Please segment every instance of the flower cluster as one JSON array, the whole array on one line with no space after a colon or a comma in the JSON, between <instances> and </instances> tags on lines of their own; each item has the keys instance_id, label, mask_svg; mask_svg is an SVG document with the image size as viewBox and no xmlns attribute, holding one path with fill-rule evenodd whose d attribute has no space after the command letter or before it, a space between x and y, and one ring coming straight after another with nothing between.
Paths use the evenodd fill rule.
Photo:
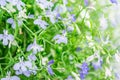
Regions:
<instances>
[{"instance_id":1,"label":"flower cluster","mask_svg":"<svg viewBox=\"0 0 120 80\"><path fill-rule=\"evenodd\" d=\"M88 65L86 62L84 62L81 67L81 70L79 71L80 75L80 78L83 80L85 79L86 75L87 75L89 70Z\"/></svg>"},{"instance_id":2,"label":"flower cluster","mask_svg":"<svg viewBox=\"0 0 120 80\"><path fill-rule=\"evenodd\" d=\"M1 26L0 35L0 70L5 67L5 71L9 69L11 65L10 66L5 62L9 61L7 59L10 55L10 62L14 63L13 67L10 72L7 72L7 76L5 78L1 78L1 80L20 80L21 76L26 76L30 80L30 76L37 76L31 79L37 79L37 78L41 80L45 79L50 80L49 76L55 77L56 78L52 80L59 80L59 79L58 75L62 77L60 80L63 80L63 77L67 80L84 80L89 76L88 74L90 70L98 71L105 68L105 76L103 79L108 77L112 78L112 70L116 80L120 80L119 62L120 64L120 53L115 53L113 62L114 63L110 64L109 59L114 52L117 48L109 41L113 36L108 37L104 42L104 38L108 35L109 30L107 31L110 25L107 16L102 14L100 18L96 20L97 18L93 17L94 10L97 10L96 5L96 1L88 0L79 1L75 0L0 0L0 16L1 14L0 21ZM114 4L120 3L116 0L110 0L108 1ZM83 62L79 67L79 73L76 69L76 64L81 64ZM1 73L0 77L4 77L4 73L0 72ZM98 27L101 27L103 32L100 32ZM115 20L112 19L113 24L116 23ZM15 43L17 46L12 46L10 45ZM109 64L112 67L105 67ZM100 22L98 23L96 27L96 22ZM79 3L80 1L80 5L78 5ZM115 41L117 40L113 40L113 42ZM13 76L11 75L16 74ZM11 47L7 48L9 46ZM45 76L48 75L48 77ZM112 34L112 30L111 31Z\"/></svg>"}]
</instances>

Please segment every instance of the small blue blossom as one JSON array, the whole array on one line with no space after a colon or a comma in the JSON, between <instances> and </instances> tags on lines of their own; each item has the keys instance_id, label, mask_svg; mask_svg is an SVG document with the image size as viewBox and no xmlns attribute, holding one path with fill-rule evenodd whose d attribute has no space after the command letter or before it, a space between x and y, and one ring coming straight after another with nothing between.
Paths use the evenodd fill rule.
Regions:
<instances>
[{"instance_id":1,"label":"small blue blossom","mask_svg":"<svg viewBox=\"0 0 120 80\"><path fill-rule=\"evenodd\" d=\"M37 57L36 58L35 53L34 55L33 53L29 55L28 58L29 61L36 61Z\"/></svg>"},{"instance_id":2,"label":"small blue blossom","mask_svg":"<svg viewBox=\"0 0 120 80\"><path fill-rule=\"evenodd\" d=\"M111 2L117 4L117 0L110 0Z\"/></svg>"},{"instance_id":3,"label":"small blue blossom","mask_svg":"<svg viewBox=\"0 0 120 80\"><path fill-rule=\"evenodd\" d=\"M63 0L63 4L65 5L68 4L68 0Z\"/></svg>"},{"instance_id":4,"label":"small blue blossom","mask_svg":"<svg viewBox=\"0 0 120 80\"><path fill-rule=\"evenodd\" d=\"M5 6L7 3L5 0L0 0L0 6Z\"/></svg>"},{"instance_id":5,"label":"small blue blossom","mask_svg":"<svg viewBox=\"0 0 120 80\"><path fill-rule=\"evenodd\" d=\"M13 68L16 72L16 75L22 74L23 72L27 71L27 67L30 68L28 67L32 67L32 63L29 61L23 61L23 57L19 59L21 61L17 63L13 66Z\"/></svg>"},{"instance_id":6,"label":"small blue blossom","mask_svg":"<svg viewBox=\"0 0 120 80\"><path fill-rule=\"evenodd\" d=\"M51 67L49 66L46 68L48 69L48 73L51 75L54 75L54 73Z\"/></svg>"},{"instance_id":7,"label":"small blue blossom","mask_svg":"<svg viewBox=\"0 0 120 80\"><path fill-rule=\"evenodd\" d=\"M7 18L7 23L11 24L12 28L15 29L16 25L16 24L13 18L9 18L8 20Z\"/></svg>"},{"instance_id":8,"label":"small blue blossom","mask_svg":"<svg viewBox=\"0 0 120 80\"><path fill-rule=\"evenodd\" d=\"M40 44L39 46L36 42L36 39L34 39L34 42L29 45L28 44L27 51L28 51L32 50L34 55L35 54L37 54L35 53L40 52L44 50Z\"/></svg>"},{"instance_id":9,"label":"small blue blossom","mask_svg":"<svg viewBox=\"0 0 120 80\"><path fill-rule=\"evenodd\" d=\"M52 75L54 75L54 73L51 67L51 64L55 63L54 62L54 60L50 60L48 63L47 69L49 74Z\"/></svg>"},{"instance_id":10,"label":"small blue blossom","mask_svg":"<svg viewBox=\"0 0 120 80\"><path fill-rule=\"evenodd\" d=\"M40 16L38 19L34 20L34 24L37 25L43 29L47 29L46 28L48 24L48 23L42 20Z\"/></svg>"},{"instance_id":11,"label":"small blue blossom","mask_svg":"<svg viewBox=\"0 0 120 80\"><path fill-rule=\"evenodd\" d=\"M36 0L36 1L40 6L42 9L47 9L45 8L50 9L52 9L50 8L54 5L53 4L51 1L45 0Z\"/></svg>"},{"instance_id":12,"label":"small blue blossom","mask_svg":"<svg viewBox=\"0 0 120 80\"><path fill-rule=\"evenodd\" d=\"M76 20L74 13L73 15L72 13L71 18L72 22L75 22Z\"/></svg>"},{"instance_id":13,"label":"small blue blossom","mask_svg":"<svg viewBox=\"0 0 120 80\"><path fill-rule=\"evenodd\" d=\"M64 80L74 80L72 76L69 75L67 78L67 79Z\"/></svg>"},{"instance_id":14,"label":"small blue blossom","mask_svg":"<svg viewBox=\"0 0 120 80\"><path fill-rule=\"evenodd\" d=\"M60 14L61 13L57 13L56 15L56 19L59 20L63 19L62 18Z\"/></svg>"},{"instance_id":15,"label":"small blue blossom","mask_svg":"<svg viewBox=\"0 0 120 80\"><path fill-rule=\"evenodd\" d=\"M50 65L54 63L54 60L50 60L48 63L48 65Z\"/></svg>"},{"instance_id":16,"label":"small blue blossom","mask_svg":"<svg viewBox=\"0 0 120 80\"><path fill-rule=\"evenodd\" d=\"M80 75L80 78L83 80L85 79L86 75L87 75L89 70L88 65L86 62L84 62L81 67L81 70L79 71Z\"/></svg>"},{"instance_id":17,"label":"small blue blossom","mask_svg":"<svg viewBox=\"0 0 120 80\"><path fill-rule=\"evenodd\" d=\"M88 0L84 0L85 7L86 6L88 6L89 2Z\"/></svg>"},{"instance_id":18,"label":"small blue blossom","mask_svg":"<svg viewBox=\"0 0 120 80\"><path fill-rule=\"evenodd\" d=\"M3 30L4 34L0 34L0 40L4 41L2 42L4 46L5 45L6 46L7 45L14 40L14 36L12 34L8 34L8 31L7 30Z\"/></svg>"},{"instance_id":19,"label":"small blue blossom","mask_svg":"<svg viewBox=\"0 0 120 80\"><path fill-rule=\"evenodd\" d=\"M68 41L66 35L65 37L66 33L66 32L61 35L58 34L52 39L56 41L56 43L60 44L61 43L65 43L66 45Z\"/></svg>"},{"instance_id":20,"label":"small blue blossom","mask_svg":"<svg viewBox=\"0 0 120 80\"><path fill-rule=\"evenodd\" d=\"M1 78L1 80L19 80L21 79L17 76L10 76L11 73L9 72L7 72L7 74L6 78Z\"/></svg>"},{"instance_id":21,"label":"small blue blossom","mask_svg":"<svg viewBox=\"0 0 120 80\"><path fill-rule=\"evenodd\" d=\"M21 61L17 63L13 66L13 68L16 72L16 76L17 75L23 74L28 77L32 74L36 75L34 74L36 74L37 66L32 64L32 62L30 61L24 61L23 58L23 57L19 59Z\"/></svg>"},{"instance_id":22,"label":"small blue blossom","mask_svg":"<svg viewBox=\"0 0 120 80\"><path fill-rule=\"evenodd\" d=\"M92 64L95 70L99 69L100 67L101 69L102 63L102 59L98 59L98 61L96 61L92 62Z\"/></svg>"},{"instance_id":23,"label":"small blue blossom","mask_svg":"<svg viewBox=\"0 0 120 80\"><path fill-rule=\"evenodd\" d=\"M50 21L54 24L56 21L56 12L52 12L51 10L46 10L46 16L49 17Z\"/></svg>"},{"instance_id":24,"label":"small blue blossom","mask_svg":"<svg viewBox=\"0 0 120 80\"><path fill-rule=\"evenodd\" d=\"M20 12L23 8L24 6L25 8L25 3L24 3L20 0L6 0L6 1L14 6L16 6L16 7Z\"/></svg>"}]
</instances>

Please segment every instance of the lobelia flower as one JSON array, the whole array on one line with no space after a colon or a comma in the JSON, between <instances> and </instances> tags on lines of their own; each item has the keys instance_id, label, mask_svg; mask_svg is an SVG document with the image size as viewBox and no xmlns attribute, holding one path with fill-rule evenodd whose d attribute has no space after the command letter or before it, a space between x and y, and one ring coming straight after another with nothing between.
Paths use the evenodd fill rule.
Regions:
<instances>
[{"instance_id":1,"label":"lobelia flower","mask_svg":"<svg viewBox=\"0 0 120 80\"><path fill-rule=\"evenodd\" d=\"M48 63L47 69L49 74L52 75L54 75L54 73L51 67L51 66L54 62L54 60L50 60Z\"/></svg>"},{"instance_id":2,"label":"lobelia flower","mask_svg":"<svg viewBox=\"0 0 120 80\"><path fill-rule=\"evenodd\" d=\"M72 22L75 22L76 20L74 13L73 15L72 13L71 18Z\"/></svg>"},{"instance_id":3,"label":"lobelia flower","mask_svg":"<svg viewBox=\"0 0 120 80\"><path fill-rule=\"evenodd\" d=\"M50 60L48 63L48 65L50 65L54 63L54 60Z\"/></svg>"},{"instance_id":4,"label":"lobelia flower","mask_svg":"<svg viewBox=\"0 0 120 80\"><path fill-rule=\"evenodd\" d=\"M34 66L28 68L28 70L23 73L24 75L28 77L32 74L36 75L37 74L36 70L38 69L36 65L32 65Z\"/></svg>"},{"instance_id":5,"label":"lobelia flower","mask_svg":"<svg viewBox=\"0 0 120 80\"><path fill-rule=\"evenodd\" d=\"M8 34L8 31L7 30L3 30L4 34L0 34L0 40L2 40L3 45L7 46L5 45L7 45L14 40L14 36L12 34Z\"/></svg>"},{"instance_id":6,"label":"lobelia flower","mask_svg":"<svg viewBox=\"0 0 120 80\"><path fill-rule=\"evenodd\" d=\"M23 57L19 59L21 61L17 63L13 66L13 68L16 72L16 76L17 75L23 74L28 77L32 74L36 74L37 67L34 65L34 67L31 61L23 61Z\"/></svg>"},{"instance_id":7,"label":"lobelia flower","mask_svg":"<svg viewBox=\"0 0 120 80\"><path fill-rule=\"evenodd\" d=\"M29 55L28 58L29 61L36 61L37 57L36 58L35 53L34 55L33 53Z\"/></svg>"},{"instance_id":8,"label":"lobelia flower","mask_svg":"<svg viewBox=\"0 0 120 80\"><path fill-rule=\"evenodd\" d=\"M84 62L81 67L81 70L79 71L80 75L80 78L83 80L85 79L86 75L87 75L89 70L88 65L86 62Z\"/></svg>"},{"instance_id":9,"label":"lobelia flower","mask_svg":"<svg viewBox=\"0 0 120 80\"><path fill-rule=\"evenodd\" d=\"M56 41L56 43L59 43L57 44L63 43L67 44L68 41L66 35L65 37L66 33L67 32L63 33L62 34L62 35L57 34L57 35L52 39Z\"/></svg>"},{"instance_id":10,"label":"lobelia flower","mask_svg":"<svg viewBox=\"0 0 120 80\"><path fill-rule=\"evenodd\" d=\"M6 78L1 78L1 80L19 80L21 79L17 76L10 76L11 74L11 72L7 72L7 74Z\"/></svg>"},{"instance_id":11,"label":"lobelia flower","mask_svg":"<svg viewBox=\"0 0 120 80\"><path fill-rule=\"evenodd\" d=\"M34 55L35 54L37 54L35 53L40 52L44 50L40 44L39 46L36 42L36 39L34 39L34 42L29 45L28 44L27 51L28 51L32 50Z\"/></svg>"},{"instance_id":12,"label":"lobelia flower","mask_svg":"<svg viewBox=\"0 0 120 80\"><path fill-rule=\"evenodd\" d=\"M20 18L28 18L28 16L26 14L26 9L22 9L24 10L20 10L17 17Z\"/></svg>"},{"instance_id":13,"label":"lobelia flower","mask_svg":"<svg viewBox=\"0 0 120 80\"><path fill-rule=\"evenodd\" d=\"M40 18L42 18L41 15L38 19L34 20L34 24L37 25L43 29L47 29L46 28L48 24L48 23L44 21Z\"/></svg>"},{"instance_id":14,"label":"lobelia flower","mask_svg":"<svg viewBox=\"0 0 120 80\"><path fill-rule=\"evenodd\" d=\"M117 4L117 0L110 0L111 2Z\"/></svg>"},{"instance_id":15,"label":"lobelia flower","mask_svg":"<svg viewBox=\"0 0 120 80\"><path fill-rule=\"evenodd\" d=\"M27 68L32 67L32 63L29 61L23 61L23 57L18 59L20 60L19 61L21 62L16 63L13 67L13 68L16 72L16 75L23 74L26 70L27 72Z\"/></svg>"},{"instance_id":16,"label":"lobelia flower","mask_svg":"<svg viewBox=\"0 0 120 80\"><path fill-rule=\"evenodd\" d=\"M98 61L96 61L92 62L92 65L94 68L96 70L100 68L101 68L102 64L102 59L98 59Z\"/></svg>"},{"instance_id":17,"label":"lobelia flower","mask_svg":"<svg viewBox=\"0 0 120 80\"><path fill-rule=\"evenodd\" d=\"M49 17L50 21L54 24L56 21L56 12L52 12L51 10L46 10L46 16Z\"/></svg>"},{"instance_id":18,"label":"lobelia flower","mask_svg":"<svg viewBox=\"0 0 120 80\"><path fill-rule=\"evenodd\" d=\"M53 5L54 4L50 1L44 0L36 0L36 1L41 8L44 9L48 8L49 10Z\"/></svg>"},{"instance_id":19,"label":"lobelia flower","mask_svg":"<svg viewBox=\"0 0 120 80\"><path fill-rule=\"evenodd\" d=\"M24 3L20 0L6 0L6 1L14 6L16 6L16 7L20 12L22 9L22 7L25 7L25 3Z\"/></svg>"},{"instance_id":20,"label":"lobelia flower","mask_svg":"<svg viewBox=\"0 0 120 80\"><path fill-rule=\"evenodd\" d=\"M54 75L54 73L51 67L49 66L46 68L48 69L48 73L51 75Z\"/></svg>"},{"instance_id":21,"label":"lobelia flower","mask_svg":"<svg viewBox=\"0 0 120 80\"><path fill-rule=\"evenodd\" d=\"M67 79L64 80L74 80L72 76L69 75L67 78Z\"/></svg>"},{"instance_id":22,"label":"lobelia flower","mask_svg":"<svg viewBox=\"0 0 120 80\"><path fill-rule=\"evenodd\" d=\"M0 0L0 6L6 6L7 2L4 0Z\"/></svg>"},{"instance_id":23,"label":"lobelia flower","mask_svg":"<svg viewBox=\"0 0 120 80\"><path fill-rule=\"evenodd\" d=\"M88 0L84 0L85 7L86 6L88 6L89 2Z\"/></svg>"},{"instance_id":24,"label":"lobelia flower","mask_svg":"<svg viewBox=\"0 0 120 80\"><path fill-rule=\"evenodd\" d=\"M59 14L61 13L57 13L56 16L57 21L62 19L61 15Z\"/></svg>"},{"instance_id":25,"label":"lobelia flower","mask_svg":"<svg viewBox=\"0 0 120 80\"><path fill-rule=\"evenodd\" d=\"M68 4L68 0L63 0L63 4L66 5Z\"/></svg>"},{"instance_id":26,"label":"lobelia flower","mask_svg":"<svg viewBox=\"0 0 120 80\"><path fill-rule=\"evenodd\" d=\"M12 28L15 29L16 25L16 24L13 18L8 18L7 21L7 23L11 24Z\"/></svg>"}]
</instances>

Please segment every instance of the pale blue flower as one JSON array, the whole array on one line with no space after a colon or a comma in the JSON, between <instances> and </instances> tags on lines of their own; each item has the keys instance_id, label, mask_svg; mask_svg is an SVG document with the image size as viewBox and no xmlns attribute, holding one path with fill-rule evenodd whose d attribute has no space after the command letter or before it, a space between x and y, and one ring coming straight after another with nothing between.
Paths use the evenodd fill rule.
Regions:
<instances>
[{"instance_id":1,"label":"pale blue flower","mask_svg":"<svg viewBox=\"0 0 120 80\"><path fill-rule=\"evenodd\" d=\"M49 65L48 67L47 70L48 68L48 72L50 75L54 75L54 73L51 67Z\"/></svg>"},{"instance_id":2,"label":"pale blue flower","mask_svg":"<svg viewBox=\"0 0 120 80\"><path fill-rule=\"evenodd\" d=\"M29 12L28 16L29 17L27 18L34 19L35 15L34 17L34 14L30 14Z\"/></svg>"},{"instance_id":3,"label":"pale blue flower","mask_svg":"<svg viewBox=\"0 0 120 80\"><path fill-rule=\"evenodd\" d=\"M48 63L48 65L50 65L54 63L54 60L50 60Z\"/></svg>"},{"instance_id":4,"label":"pale blue flower","mask_svg":"<svg viewBox=\"0 0 120 80\"><path fill-rule=\"evenodd\" d=\"M30 61L24 61L23 58L24 57L20 58L20 62L16 63L13 67L13 68L16 72L16 76L17 75L23 74L28 77L32 74L36 74L37 66L32 64L32 62Z\"/></svg>"},{"instance_id":5,"label":"pale blue flower","mask_svg":"<svg viewBox=\"0 0 120 80\"><path fill-rule=\"evenodd\" d=\"M22 74L26 71L27 71L29 67L32 67L32 63L29 61L23 61L23 57L19 59L21 61L17 63L13 66L13 68L16 72L16 75Z\"/></svg>"},{"instance_id":6,"label":"pale blue flower","mask_svg":"<svg viewBox=\"0 0 120 80\"><path fill-rule=\"evenodd\" d=\"M16 7L20 12L23 8L24 6L25 8L25 3L24 3L20 0L6 0L6 1L14 6L16 6Z\"/></svg>"},{"instance_id":7,"label":"pale blue flower","mask_svg":"<svg viewBox=\"0 0 120 80\"><path fill-rule=\"evenodd\" d=\"M84 0L85 7L86 6L88 6L89 2L88 0Z\"/></svg>"},{"instance_id":8,"label":"pale blue flower","mask_svg":"<svg viewBox=\"0 0 120 80\"><path fill-rule=\"evenodd\" d=\"M45 0L36 0L38 4L39 4L42 9L47 9L45 8L50 9L52 9L50 8L54 5L53 4L51 1Z\"/></svg>"},{"instance_id":9,"label":"pale blue flower","mask_svg":"<svg viewBox=\"0 0 120 80\"><path fill-rule=\"evenodd\" d=\"M29 45L28 44L27 51L31 51L32 49L33 53L33 54L37 54L35 53L40 52L44 50L40 44L39 46L36 42L36 39L34 39L34 42Z\"/></svg>"},{"instance_id":10,"label":"pale blue flower","mask_svg":"<svg viewBox=\"0 0 120 80\"><path fill-rule=\"evenodd\" d=\"M7 4L6 1L7 0L0 0L0 6L5 6Z\"/></svg>"},{"instance_id":11,"label":"pale blue flower","mask_svg":"<svg viewBox=\"0 0 120 80\"><path fill-rule=\"evenodd\" d=\"M59 20L63 19L62 18L60 14L61 13L57 13L56 15L56 19Z\"/></svg>"},{"instance_id":12,"label":"pale blue flower","mask_svg":"<svg viewBox=\"0 0 120 80\"><path fill-rule=\"evenodd\" d=\"M42 20L40 16L38 19L34 20L34 24L37 25L43 29L46 29L48 24L48 23Z\"/></svg>"},{"instance_id":13,"label":"pale blue flower","mask_svg":"<svg viewBox=\"0 0 120 80\"><path fill-rule=\"evenodd\" d=\"M76 20L76 18L74 14L72 14L71 17L72 22L75 22Z\"/></svg>"},{"instance_id":14,"label":"pale blue flower","mask_svg":"<svg viewBox=\"0 0 120 80\"><path fill-rule=\"evenodd\" d=\"M2 40L3 45L7 46L5 45L7 45L14 40L14 36L12 34L8 34L8 31L7 30L3 30L4 34L0 34L0 40Z\"/></svg>"},{"instance_id":15,"label":"pale blue flower","mask_svg":"<svg viewBox=\"0 0 120 80\"><path fill-rule=\"evenodd\" d=\"M72 76L69 75L67 78L67 79L64 80L74 80Z\"/></svg>"},{"instance_id":16,"label":"pale blue flower","mask_svg":"<svg viewBox=\"0 0 120 80\"><path fill-rule=\"evenodd\" d=\"M30 61L34 61L38 58L34 55L36 54L31 54L28 56L28 60Z\"/></svg>"},{"instance_id":17,"label":"pale blue flower","mask_svg":"<svg viewBox=\"0 0 120 80\"><path fill-rule=\"evenodd\" d=\"M46 10L46 16L49 17L50 21L54 24L56 21L56 12L52 12L51 10Z\"/></svg>"},{"instance_id":18,"label":"pale blue flower","mask_svg":"<svg viewBox=\"0 0 120 80\"><path fill-rule=\"evenodd\" d=\"M51 66L54 62L54 60L50 60L48 63L47 69L49 74L52 75L54 75L54 73L51 67Z\"/></svg>"},{"instance_id":19,"label":"pale blue flower","mask_svg":"<svg viewBox=\"0 0 120 80\"><path fill-rule=\"evenodd\" d=\"M81 67L81 70L79 72L81 80L84 80L86 76L87 75L89 70L88 65L86 62L84 62Z\"/></svg>"},{"instance_id":20,"label":"pale blue flower","mask_svg":"<svg viewBox=\"0 0 120 80\"><path fill-rule=\"evenodd\" d=\"M52 39L56 41L56 43L60 44L61 43L65 43L66 45L68 41L66 35L65 37L66 33L61 34L63 35L58 34Z\"/></svg>"},{"instance_id":21,"label":"pale blue flower","mask_svg":"<svg viewBox=\"0 0 120 80\"><path fill-rule=\"evenodd\" d=\"M36 65L31 66L33 67L29 67L27 71L23 72L24 75L28 77L32 74L36 75L37 74L36 70L38 69Z\"/></svg>"},{"instance_id":22,"label":"pale blue flower","mask_svg":"<svg viewBox=\"0 0 120 80\"><path fill-rule=\"evenodd\" d=\"M63 4L65 5L68 4L68 0L63 0Z\"/></svg>"},{"instance_id":23,"label":"pale blue flower","mask_svg":"<svg viewBox=\"0 0 120 80\"><path fill-rule=\"evenodd\" d=\"M117 0L110 0L111 2L117 4L118 3Z\"/></svg>"},{"instance_id":24,"label":"pale blue flower","mask_svg":"<svg viewBox=\"0 0 120 80\"><path fill-rule=\"evenodd\" d=\"M17 76L10 76L11 73L9 72L7 72L7 74L6 78L1 78L1 80L19 80L21 79Z\"/></svg>"},{"instance_id":25,"label":"pale blue flower","mask_svg":"<svg viewBox=\"0 0 120 80\"><path fill-rule=\"evenodd\" d=\"M13 18L9 18L8 20L7 18L7 23L11 24L12 28L15 29L16 25L16 24Z\"/></svg>"},{"instance_id":26,"label":"pale blue flower","mask_svg":"<svg viewBox=\"0 0 120 80\"><path fill-rule=\"evenodd\" d=\"M94 68L96 70L102 67L102 59L98 59L98 61L96 61L92 62L92 65Z\"/></svg>"}]
</instances>

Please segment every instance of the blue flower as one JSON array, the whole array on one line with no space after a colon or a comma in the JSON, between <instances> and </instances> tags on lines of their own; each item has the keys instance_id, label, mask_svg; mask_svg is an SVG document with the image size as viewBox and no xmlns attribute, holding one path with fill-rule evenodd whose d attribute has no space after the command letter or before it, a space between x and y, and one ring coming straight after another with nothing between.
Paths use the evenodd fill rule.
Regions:
<instances>
[{"instance_id":1,"label":"blue flower","mask_svg":"<svg viewBox=\"0 0 120 80\"><path fill-rule=\"evenodd\" d=\"M69 75L67 78L67 79L64 80L74 80L72 76Z\"/></svg>"},{"instance_id":2,"label":"blue flower","mask_svg":"<svg viewBox=\"0 0 120 80\"><path fill-rule=\"evenodd\" d=\"M50 8L54 5L53 4L51 1L45 0L36 0L36 1L42 9L47 9L45 8L50 9L52 9Z\"/></svg>"},{"instance_id":3,"label":"blue flower","mask_svg":"<svg viewBox=\"0 0 120 80\"><path fill-rule=\"evenodd\" d=\"M48 69L48 73L51 75L54 75L54 73L51 67L49 66L46 68Z\"/></svg>"},{"instance_id":4,"label":"blue flower","mask_svg":"<svg viewBox=\"0 0 120 80\"><path fill-rule=\"evenodd\" d=\"M88 0L84 0L85 7L86 6L88 6L89 2Z\"/></svg>"},{"instance_id":5,"label":"blue flower","mask_svg":"<svg viewBox=\"0 0 120 80\"><path fill-rule=\"evenodd\" d=\"M49 74L52 75L54 75L54 73L51 67L51 64L55 63L54 62L54 60L50 60L48 63L47 69Z\"/></svg>"},{"instance_id":6,"label":"blue flower","mask_svg":"<svg viewBox=\"0 0 120 80\"><path fill-rule=\"evenodd\" d=\"M34 55L35 54L37 54L35 53L40 52L44 50L40 44L39 46L36 42L36 39L34 39L34 42L29 45L28 44L27 51L28 51L32 50Z\"/></svg>"},{"instance_id":7,"label":"blue flower","mask_svg":"<svg viewBox=\"0 0 120 80\"><path fill-rule=\"evenodd\" d=\"M42 20L40 16L38 19L34 20L34 24L37 25L43 29L47 29L46 28L48 24L48 23Z\"/></svg>"},{"instance_id":8,"label":"blue flower","mask_svg":"<svg viewBox=\"0 0 120 80\"><path fill-rule=\"evenodd\" d=\"M117 4L117 0L110 0L111 2Z\"/></svg>"},{"instance_id":9,"label":"blue flower","mask_svg":"<svg viewBox=\"0 0 120 80\"><path fill-rule=\"evenodd\" d=\"M52 12L51 10L46 10L46 16L49 17L50 21L54 24L56 21L56 12Z\"/></svg>"},{"instance_id":10,"label":"blue flower","mask_svg":"<svg viewBox=\"0 0 120 80\"><path fill-rule=\"evenodd\" d=\"M16 25L16 24L13 18L9 18L8 20L7 18L7 23L11 24L13 29L15 29Z\"/></svg>"},{"instance_id":11,"label":"blue flower","mask_svg":"<svg viewBox=\"0 0 120 80\"><path fill-rule=\"evenodd\" d=\"M9 35L7 30L3 30L4 34L0 34L0 40L4 41L1 43L4 43L2 44L6 46L7 45L14 40L14 36L10 34Z\"/></svg>"},{"instance_id":12,"label":"blue flower","mask_svg":"<svg viewBox=\"0 0 120 80\"><path fill-rule=\"evenodd\" d=\"M65 5L68 4L68 0L63 0L63 4Z\"/></svg>"},{"instance_id":13,"label":"blue flower","mask_svg":"<svg viewBox=\"0 0 120 80\"><path fill-rule=\"evenodd\" d=\"M67 43L68 41L66 35L65 37L66 33L67 32L63 33L61 34L63 35L56 34L58 35L54 36L53 40L57 41L55 42L59 44L62 43L68 44Z\"/></svg>"},{"instance_id":14,"label":"blue flower","mask_svg":"<svg viewBox=\"0 0 120 80\"><path fill-rule=\"evenodd\" d=\"M50 65L54 63L54 60L50 60L48 63L48 65Z\"/></svg>"},{"instance_id":15,"label":"blue flower","mask_svg":"<svg viewBox=\"0 0 120 80\"><path fill-rule=\"evenodd\" d=\"M87 75L89 70L88 65L86 62L84 62L81 67L81 70L79 71L80 75L80 78L83 80L85 79L86 75Z\"/></svg>"},{"instance_id":16,"label":"blue flower","mask_svg":"<svg viewBox=\"0 0 120 80\"><path fill-rule=\"evenodd\" d=\"M5 6L7 2L4 0L0 0L0 6Z\"/></svg>"},{"instance_id":17,"label":"blue flower","mask_svg":"<svg viewBox=\"0 0 120 80\"><path fill-rule=\"evenodd\" d=\"M35 54L31 54L28 56L28 60L31 61L36 61L37 57L36 58Z\"/></svg>"},{"instance_id":18,"label":"blue flower","mask_svg":"<svg viewBox=\"0 0 120 80\"><path fill-rule=\"evenodd\" d=\"M101 69L102 63L102 59L98 59L98 61L96 61L92 62L92 64L95 70L99 69L100 67Z\"/></svg>"},{"instance_id":19,"label":"blue flower","mask_svg":"<svg viewBox=\"0 0 120 80\"><path fill-rule=\"evenodd\" d=\"M72 22L75 22L76 20L74 13L73 15L72 13L71 18Z\"/></svg>"},{"instance_id":20,"label":"blue flower","mask_svg":"<svg viewBox=\"0 0 120 80\"><path fill-rule=\"evenodd\" d=\"M16 76L17 75L23 74L28 77L32 74L36 75L34 74L36 74L37 66L32 64L32 62L30 61L23 61L23 57L19 59L21 61L17 63L13 66L13 68L16 72Z\"/></svg>"},{"instance_id":21,"label":"blue flower","mask_svg":"<svg viewBox=\"0 0 120 80\"><path fill-rule=\"evenodd\" d=\"M6 1L14 6L16 6L16 7L20 12L22 9L22 7L25 7L25 3L24 3L20 0L8 0Z\"/></svg>"},{"instance_id":22,"label":"blue flower","mask_svg":"<svg viewBox=\"0 0 120 80\"><path fill-rule=\"evenodd\" d=\"M1 80L19 80L21 79L17 76L10 76L11 73L9 72L7 72L7 74L6 78L1 78Z\"/></svg>"}]
</instances>

